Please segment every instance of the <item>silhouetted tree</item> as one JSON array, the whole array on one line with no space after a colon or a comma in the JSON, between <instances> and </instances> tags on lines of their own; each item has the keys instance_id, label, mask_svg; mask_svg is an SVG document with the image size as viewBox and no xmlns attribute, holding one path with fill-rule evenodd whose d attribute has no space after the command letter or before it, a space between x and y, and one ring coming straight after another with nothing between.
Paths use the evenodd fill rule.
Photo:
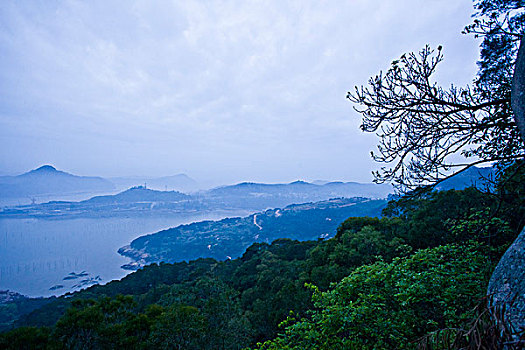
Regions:
<instances>
[{"instance_id":1,"label":"silhouetted tree","mask_svg":"<svg viewBox=\"0 0 525 350\"><path fill-rule=\"evenodd\" d=\"M524 160L525 155L524 138L520 138L520 127L524 136L524 91L525 51L521 50L518 61L518 49L525 27L525 1L480 0L475 3L476 12L474 22L463 31L483 38L478 73L472 87L459 88L453 85L447 89L440 86L432 79L439 63L443 60L442 47L438 46L435 50L427 46L418 53L405 54L393 62L389 70L369 80L368 86L356 87L354 92L349 92L346 98L359 105L355 108L363 117L361 129L366 132L375 132L380 139L377 153L372 152L373 160L389 165L374 173L377 182L393 181L397 188L404 192L425 185L435 185L443 180L476 164L498 162L511 163ZM459 153L464 156L465 162L452 162L449 156ZM511 94L513 99L514 115L511 106Z\"/></svg>"}]
</instances>

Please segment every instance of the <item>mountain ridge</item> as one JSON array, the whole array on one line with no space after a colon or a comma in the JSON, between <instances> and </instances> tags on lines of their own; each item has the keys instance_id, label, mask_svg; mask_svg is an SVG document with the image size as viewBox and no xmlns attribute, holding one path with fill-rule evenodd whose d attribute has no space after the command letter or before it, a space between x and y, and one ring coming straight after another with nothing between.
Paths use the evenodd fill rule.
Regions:
<instances>
[{"instance_id":1,"label":"mountain ridge","mask_svg":"<svg viewBox=\"0 0 525 350\"><path fill-rule=\"evenodd\" d=\"M381 186L373 184L345 183L334 182L323 185L317 185L301 181L295 181L287 184L269 184L245 182L190 194L186 194L176 191L162 191L150 189L145 186L136 186L116 194L97 196L79 202L65 201L55 201L39 204L5 208L0 211L0 217L16 217L25 216L47 218L86 217L102 217L126 215L167 215L193 213L199 211L253 212L296 204L321 201L333 198L351 198L355 197L378 198L385 198L390 190L388 185Z\"/></svg>"},{"instance_id":2,"label":"mountain ridge","mask_svg":"<svg viewBox=\"0 0 525 350\"><path fill-rule=\"evenodd\" d=\"M20 197L50 195L63 195L86 192L98 192L111 191L115 188L111 182L101 177L85 176L80 176L58 170L53 165L44 165L22 174L13 176L0 176L0 197Z\"/></svg>"}]
</instances>

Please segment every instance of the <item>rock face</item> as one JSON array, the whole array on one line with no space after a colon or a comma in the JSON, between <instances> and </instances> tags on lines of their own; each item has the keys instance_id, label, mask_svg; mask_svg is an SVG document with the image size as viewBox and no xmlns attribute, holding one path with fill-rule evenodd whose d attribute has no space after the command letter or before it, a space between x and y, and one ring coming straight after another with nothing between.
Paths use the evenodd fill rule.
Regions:
<instances>
[{"instance_id":1,"label":"rock face","mask_svg":"<svg viewBox=\"0 0 525 350\"><path fill-rule=\"evenodd\" d=\"M506 320L513 326L514 330L519 331L525 329L525 228L502 257L491 277L488 288L488 295L493 297L493 306L506 306Z\"/></svg>"},{"instance_id":2,"label":"rock face","mask_svg":"<svg viewBox=\"0 0 525 350\"><path fill-rule=\"evenodd\" d=\"M525 42L525 36L522 36L515 66L511 94L511 103L514 114L515 121L519 129L522 140L525 141Z\"/></svg>"},{"instance_id":3,"label":"rock face","mask_svg":"<svg viewBox=\"0 0 525 350\"><path fill-rule=\"evenodd\" d=\"M492 306L505 306L506 311L505 314L507 320L516 332L525 331L525 227L518 237L505 253L494 271L489 284L488 291L488 295L493 297ZM525 143L525 36L521 35L520 46L517 57L513 79L511 95L511 104L514 114L514 119L519 129L521 138Z\"/></svg>"}]
</instances>

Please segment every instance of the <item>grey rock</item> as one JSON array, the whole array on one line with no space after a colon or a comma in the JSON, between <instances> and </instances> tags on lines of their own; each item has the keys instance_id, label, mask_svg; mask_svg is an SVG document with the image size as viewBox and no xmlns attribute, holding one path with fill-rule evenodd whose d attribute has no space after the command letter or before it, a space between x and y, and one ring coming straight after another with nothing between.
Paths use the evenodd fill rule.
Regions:
<instances>
[{"instance_id":1,"label":"grey rock","mask_svg":"<svg viewBox=\"0 0 525 350\"><path fill-rule=\"evenodd\" d=\"M525 228L505 253L498 264L491 277L488 288L488 294L492 299L492 306L497 307L506 306L505 318L515 331L520 331L525 329Z\"/></svg>"},{"instance_id":2,"label":"grey rock","mask_svg":"<svg viewBox=\"0 0 525 350\"><path fill-rule=\"evenodd\" d=\"M525 36L522 36L520 42L520 46L516 60L511 93L511 103L514 114L515 121L519 129L522 140L525 142L525 42Z\"/></svg>"}]
</instances>

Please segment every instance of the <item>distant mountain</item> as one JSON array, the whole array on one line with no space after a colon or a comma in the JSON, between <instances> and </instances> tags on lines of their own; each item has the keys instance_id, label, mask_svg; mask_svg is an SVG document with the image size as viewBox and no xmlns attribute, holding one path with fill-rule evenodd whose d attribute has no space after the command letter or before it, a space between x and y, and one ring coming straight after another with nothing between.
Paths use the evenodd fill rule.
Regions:
<instances>
[{"instance_id":1,"label":"distant mountain","mask_svg":"<svg viewBox=\"0 0 525 350\"><path fill-rule=\"evenodd\" d=\"M122 189L141 185L145 185L150 188L158 190L174 190L184 192L192 192L199 189L199 185L196 181L185 174L177 174L177 175L153 178L147 177L122 177L110 178L109 180L114 183L117 188Z\"/></svg>"},{"instance_id":2,"label":"distant mountain","mask_svg":"<svg viewBox=\"0 0 525 350\"><path fill-rule=\"evenodd\" d=\"M70 194L88 192L94 193L111 191L115 188L112 183L100 177L90 177L73 175L56 169L50 165L45 165L38 168L17 176L0 176L0 197L26 197L30 196Z\"/></svg>"},{"instance_id":3,"label":"distant mountain","mask_svg":"<svg viewBox=\"0 0 525 350\"><path fill-rule=\"evenodd\" d=\"M493 180L495 175L495 169L492 167L488 167L480 168L476 167L472 167L444 181L437 186L436 187L437 190L448 190L453 189L460 190L469 187L474 186L480 188L484 188L488 184L488 180Z\"/></svg>"},{"instance_id":4,"label":"distant mountain","mask_svg":"<svg viewBox=\"0 0 525 350\"><path fill-rule=\"evenodd\" d=\"M282 209L271 209L244 217L230 218L217 221L204 221L180 226L137 238L129 245L119 249L119 254L132 258L134 262L123 267L131 269L155 262L170 262L187 261L202 257L211 257L219 260L223 260L240 256L248 246L255 242L270 242L279 238L289 238L299 240L312 240L332 237L340 223L351 216L380 216L382 208L386 205L386 200L370 200L362 198L334 199L325 201L288 206Z\"/></svg>"},{"instance_id":5,"label":"distant mountain","mask_svg":"<svg viewBox=\"0 0 525 350\"><path fill-rule=\"evenodd\" d=\"M84 205L99 204L121 204L133 202L176 202L190 199L190 196L176 191L160 191L149 189L143 186L136 186L118 194L112 195L97 196L79 203Z\"/></svg>"},{"instance_id":6,"label":"distant mountain","mask_svg":"<svg viewBox=\"0 0 525 350\"><path fill-rule=\"evenodd\" d=\"M220 204L235 208L251 208L255 210L260 210L275 207L281 207L292 204L326 200L331 198L344 197L348 198L355 197L378 198L386 198L393 188L389 185L367 184L352 182L330 182L320 185L315 184L302 181L297 181L287 184L272 184L252 183L246 182L234 185L219 187L202 193L202 195L211 206Z\"/></svg>"},{"instance_id":7,"label":"distant mountain","mask_svg":"<svg viewBox=\"0 0 525 350\"><path fill-rule=\"evenodd\" d=\"M162 215L185 214L199 212L221 211L232 212L253 212L278 207L284 207L291 204L314 202L343 197L350 198L356 197L377 198L385 198L390 191L391 186L385 185L335 182L331 182L323 185L317 185L301 181L297 181L287 184L242 183L230 186L221 187L188 195L175 191L159 191L150 189L143 186L137 186L117 194L100 196L79 202L65 201L52 201L47 203L4 208L0 212L0 216L7 217L18 217L22 216L39 217L89 217L131 215Z\"/></svg>"},{"instance_id":8,"label":"distant mountain","mask_svg":"<svg viewBox=\"0 0 525 350\"><path fill-rule=\"evenodd\" d=\"M310 183L312 183L316 185L323 185L328 183L332 181L322 180L315 180Z\"/></svg>"},{"instance_id":9,"label":"distant mountain","mask_svg":"<svg viewBox=\"0 0 525 350\"><path fill-rule=\"evenodd\" d=\"M194 199L190 196L176 191L159 191L148 189L143 186L138 186L114 195L106 195L93 197L87 200L77 202L59 201L53 201L41 204L12 207L5 208L0 211L0 216L7 217L22 217L27 216L31 217L48 218L93 217L102 217L152 215L166 215L195 213L197 211L206 211L207 207Z\"/></svg>"},{"instance_id":10,"label":"distant mountain","mask_svg":"<svg viewBox=\"0 0 525 350\"><path fill-rule=\"evenodd\" d=\"M189 192L194 191L198 189L198 183L194 180L185 174L176 174L178 175L168 176L162 177L149 179L148 184L149 187L160 189L172 189L185 192Z\"/></svg>"}]
</instances>

